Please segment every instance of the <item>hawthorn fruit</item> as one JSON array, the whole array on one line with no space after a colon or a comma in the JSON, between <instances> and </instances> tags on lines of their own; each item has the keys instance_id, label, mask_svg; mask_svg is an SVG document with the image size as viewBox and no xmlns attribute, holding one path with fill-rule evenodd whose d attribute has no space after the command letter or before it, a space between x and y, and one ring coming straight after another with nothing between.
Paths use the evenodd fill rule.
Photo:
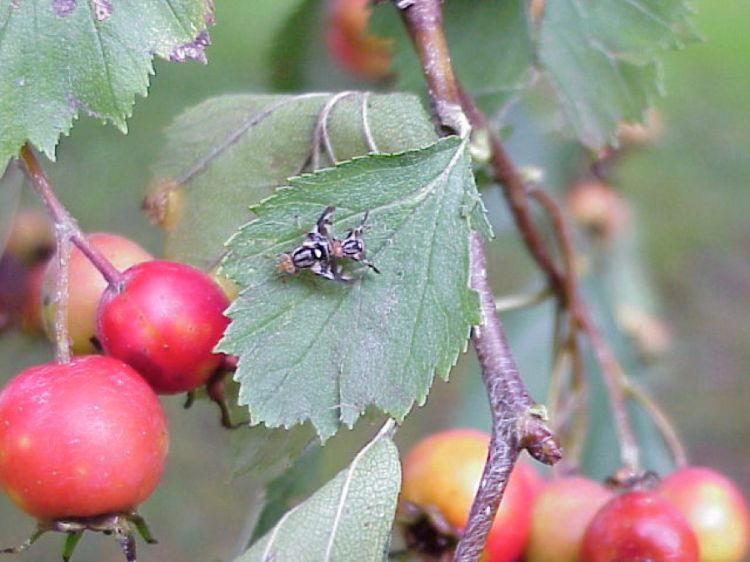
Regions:
<instances>
[{"instance_id":1,"label":"hawthorn fruit","mask_svg":"<svg viewBox=\"0 0 750 562\"><path fill-rule=\"evenodd\" d=\"M123 273L122 287L109 286L102 296L97 313L97 336L105 352L133 366L151 385L158 394L169 394L192 390L207 382L223 361L223 355L213 351L230 320L222 314L230 302L220 287L209 275L189 265L165 260L153 260L132 266Z\"/></svg>"},{"instance_id":2,"label":"hawthorn fruit","mask_svg":"<svg viewBox=\"0 0 750 562\"><path fill-rule=\"evenodd\" d=\"M700 548L700 562L738 562L744 559L750 542L750 517L747 504L737 486L728 478L710 468L700 467L687 467L676 471L666 476L662 481L657 491L681 512L695 531Z\"/></svg>"},{"instance_id":3,"label":"hawthorn fruit","mask_svg":"<svg viewBox=\"0 0 750 562\"><path fill-rule=\"evenodd\" d=\"M460 531L465 527L473 499L479 484L487 456L489 435L478 430L459 428L438 432L423 439L410 450L403 460L403 479L401 499L421 507L437 509L449 525ZM521 556L529 534L534 498L540 487L538 474L529 465L518 463L512 473L487 541L483 562L512 562Z\"/></svg>"}]
</instances>

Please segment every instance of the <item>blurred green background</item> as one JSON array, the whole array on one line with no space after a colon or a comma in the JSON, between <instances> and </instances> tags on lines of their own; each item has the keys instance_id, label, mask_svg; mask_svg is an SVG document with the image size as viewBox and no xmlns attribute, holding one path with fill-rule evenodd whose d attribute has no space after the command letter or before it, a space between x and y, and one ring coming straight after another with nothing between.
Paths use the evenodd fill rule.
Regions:
<instances>
[{"instance_id":1,"label":"blurred green background","mask_svg":"<svg viewBox=\"0 0 750 562\"><path fill-rule=\"evenodd\" d=\"M696 2L696 26L706 41L665 57L666 98L659 105L665 132L653 146L627 154L614 171L613 182L628 198L634 208L637 240L628 239L627 279L640 278L644 267L649 286L643 299L658 302L657 310L671 328L672 344L667 356L648 370L631 361L634 374L653 390L676 422L696 464L708 464L732 476L750 493L750 382L750 199L750 98L750 76L745 55L750 51L750 36L744 28L750 19L750 2ZM268 54L275 32L299 0L224 0L218 3L208 65L156 63L149 98L138 100L126 136L89 118L82 118L60 145L57 163L46 165L63 201L87 230L110 230L130 236L158 254L162 235L138 210L166 126L181 110L215 94L269 90ZM203 402L184 412L181 397L167 397L173 445L166 475L158 491L142 508L161 544L141 548L140 560L207 562L231 560L258 494L249 478L230 481L232 454L228 435L218 425L216 412ZM398 436L403 444L430 430L459 423L487 427L488 415L475 361L469 354L454 371L451 384L437 383L425 408L415 412ZM544 400L551 310L545 305L534 310L514 312L506 317L512 345L536 398ZM493 284L500 295L541 286L508 223L497 188L485 189L493 221L501 234L491 247ZM563 139L549 133L548 123L523 105L511 114L516 130L509 145L519 164L545 166L551 187L559 189L564 179L554 172L571 149ZM0 376L4 381L22 368L51 356L50 349L10 332L0 337ZM34 522L13 508L4 496L0 500L0 545L18 544L31 530ZM122 557L108 538L92 536L81 542L75 561L120 561ZM17 560L57 560L62 537L49 535ZM592 287L587 295L597 303L602 296L618 299L620 269L613 267L600 288ZM616 463L605 446L587 457L593 475L602 476ZM347 458L333 457L321 471L330 473ZM357 435L342 438L341 449L351 450ZM608 326L606 313L600 313L599 321Z\"/></svg>"}]
</instances>

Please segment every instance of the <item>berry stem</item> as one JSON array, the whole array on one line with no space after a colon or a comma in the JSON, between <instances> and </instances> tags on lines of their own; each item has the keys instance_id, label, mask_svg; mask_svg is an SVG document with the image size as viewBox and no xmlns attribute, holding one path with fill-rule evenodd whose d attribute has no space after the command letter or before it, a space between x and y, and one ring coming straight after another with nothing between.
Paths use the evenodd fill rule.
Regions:
<instances>
[{"instance_id":1,"label":"berry stem","mask_svg":"<svg viewBox=\"0 0 750 562\"><path fill-rule=\"evenodd\" d=\"M538 292L530 294L525 294L511 295L503 297L499 297L495 299L495 304L496 312L500 314L525 308L529 308L542 303L546 301L552 294L550 290L546 288Z\"/></svg>"},{"instance_id":2,"label":"berry stem","mask_svg":"<svg viewBox=\"0 0 750 562\"><path fill-rule=\"evenodd\" d=\"M76 221L56 196L45 173L30 146L26 143L21 149L20 155L26 174L31 181L31 185L46 207L55 226L55 240L57 244L57 276L55 280L55 302L57 306L55 317L55 355L58 363L70 363L70 336L68 330L68 306L69 268L71 244L75 244L99 271L110 285L118 286L122 285L122 275L108 259L88 240Z\"/></svg>"},{"instance_id":3,"label":"berry stem","mask_svg":"<svg viewBox=\"0 0 750 562\"><path fill-rule=\"evenodd\" d=\"M56 360L60 363L67 363L71 360L70 341L68 327L69 263L71 244L75 245L91 262L111 286L120 286L122 282L122 275L115 267L87 238L74 219L56 196L47 176L30 146L26 144L20 149L20 158L24 165L24 169L34 190L43 202L54 224L57 250L56 254L58 262L57 273L55 281L55 300L57 307L54 323L56 350Z\"/></svg>"},{"instance_id":4,"label":"berry stem","mask_svg":"<svg viewBox=\"0 0 750 562\"><path fill-rule=\"evenodd\" d=\"M71 342L68 329L69 289L69 261L71 249L71 241L65 228L55 225L56 252L57 266L57 274L55 280L54 299L56 306L54 322L55 344L55 355L58 363L69 363L71 359Z\"/></svg>"},{"instance_id":5,"label":"berry stem","mask_svg":"<svg viewBox=\"0 0 750 562\"><path fill-rule=\"evenodd\" d=\"M57 230L64 230L70 240L93 264L111 286L119 286L122 282L122 274L96 247L91 244L72 216L62 204L54 192L47 176L28 143L20 149L20 157L23 163L34 190L44 203L54 223Z\"/></svg>"},{"instance_id":6,"label":"berry stem","mask_svg":"<svg viewBox=\"0 0 750 562\"><path fill-rule=\"evenodd\" d=\"M639 467L639 450L625 398L624 385L625 375L613 352L591 318L587 307L581 298L577 283L577 273L575 269L575 258L572 240L568 226L556 201L547 193L535 185L531 185L529 191L531 197L537 201L549 216L562 257L564 268L564 297L570 312L570 328L573 342L577 341L574 334L579 330L586 334L594 349L594 353L599 364L610 402L620 445L621 464L631 471L637 471ZM574 356L580 355L579 350L575 349Z\"/></svg>"},{"instance_id":7,"label":"berry stem","mask_svg":"<svg viewBox=\"0 0 750 562\"><path fill-rule=\"evenodd\" d=\"M660 432L663 439L670 451L672 457L677 468L683 468L689 465L686 451L670 419L651 396L641 388L627 378L624 382L626 394L639 404L648 414Z\"/></svg>"}]
</instances>

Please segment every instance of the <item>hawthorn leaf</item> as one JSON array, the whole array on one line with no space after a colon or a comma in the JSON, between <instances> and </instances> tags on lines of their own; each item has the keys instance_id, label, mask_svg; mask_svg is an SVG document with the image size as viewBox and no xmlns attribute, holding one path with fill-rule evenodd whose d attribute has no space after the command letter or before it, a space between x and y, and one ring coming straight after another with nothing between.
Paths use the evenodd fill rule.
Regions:
<instances>
[{"instance_id":1,"label":"hawthorn leaf","mask_svg":"<svg viewBox=\"0 0 750 562\"><path fill-rule=\"evenodd\" d=\"M60 135L68 132L80 110L101 120L111 122L125 132L127 118L131 115L135 94L146 96L153 55L176 61L191 59L206 60L202 49L209 43L206 28L213 16L212 2L205 0L133 0L126 2L107 0L0 0L0 158L0 167L28 140L53 160Z\"/></svg>"},{"instance_id":2,"label":"hawthorn leaf","mask_svg":"<svg viewBox=\"0 0 750 562\"><path fill-rule=\"evenodd\" d=\"M234 562L349 562L353 560L387 560L391 529L401 482L401 469L397 449L386 427L356 455L349 466L305 501L286 513L275 526Z\"/></svg>"},{"instance_id":3,"label":"hawthorn leaf","mask_svg":"<svg viewBox=\"0 0 750 562\"><path fill-rule=\"evenodd\" d=\"M265 489L264 502L251 537L250 544L260 538L272 529L288 510L292 509L299 502L299 498L309 495L323 483L319 481L320 466L323 461L327 447L316 446L307 448L288 469L269 481ZM294 432L296 428L289 431Z\"/></svg>"},{"instance_id":4,"label":"hawthorn leaf","mask_svg":"<svg viewBox=\"0 0 750 562\"><path fill-rule=\"evenodd\" d=\"M227 95L210 99L184 112L167 130L167 140L154 171L155 178L148 199L154 201L167 234L165 253L167 257L210 269L224 254L224 242L253 216L249 206L272 194L273 190L301 171L312 167L312 148L322 140L315 127L324 124L335 157L345 159L364 154L372 148L366 141L369 133L374 148L388 152L397 152L429 145L437 139L433 124L415 96L402 94L375 95L365 92L353 92L346 95L322 94L283 95ZM235 475L261 473L266 479L287 466L314 436L314 430L306 424L287 431L258 426L233 432L233 442L237 451ZM333 163L322 149L319 165L327 166ZM248 413L244 407L232 417L240 419Z\"/></svg>"},{"instance_id":5,"label":"hawthorn leaf","mask_svg":"<svg viewBox=\"0 0 750 562\"><path fill-rule=\"evenodd\" d=\"M244 289L227 311L232 320L218 349L240 357L235 379L240 383L239 402L249 407L252 423L288 427L310 420L323 441L334 434L342 423L351 427L370 404L400 421L415 403L424 403L435 372L445 379L466 343L470 326L480 321L477 295L468 286L469 265L468 236L472 227L489 235L484 209L477 193L465 140L450 136L420 150L396 154L374 154L344 162L338 166L291 179L289 185L253 208L258 218L244 226L229 240L223 270ZM327 205L335 205L334 234L339 237L360 224L367 211L369 228L364 234L368 255L381 274L348 263L346 272L357 279L352 284L338 283L309 274L282 275L275 269L278 254L293 250Z\"/></svg>"},{"instance_id":6,"label":"hawthorn leaf","mask_svg":"<svg viewBox=\"0 0 750 562\"><path fill-rule=\"evenodd\" d=\"M272 428L267 428L263 426L241 427L234 431L231 437L236 452L233 469L233 477L239 477L248 474L252 475L256 480L264 481L273 479L284 473L297 458L310 446L315 442L315 433L308 423L290 429Z\"/></svg>"},{"instance_id":7,"label":"hawthorn leaf","mask_svg":"<svg viewBox=\"0 0 750 562\"><path fill-rule=\"evenodd\" d=\"M452 0L443 4L445 34L456 73L464 86L487 112L493 112L511 100L528 86L532 72L534 47L527 9L528 0ZM372 21L373 33L384 36L393 36L395 43L393 50L393 69L397 73L401 89L419 91L424 89L422 71L407 33L396 9L388 3L375 6Z\"/></svg>"},{"instance_id":8,"label":"hawthorn leaf","mask_svg":"<svg viewBox=\"0 0 750 562\"><path fill-rule=\"evenodd\" d=\"M342 161L370 152L366 136L371 135L373 147L382 152L396 152L426 146L437 139L433 125L415 96L403 94L376 95L365 92L345 92L341 94L316 93L296 95L227 95L210 99L186 111L167 129L167 140L154 171L155 178L148 199L155 202L157 217L167 229L165 255L206 269L217 263L223 253L223 243L241 226L253 217L249 207L271 194L290 177L312 167L313 147L321 148L322 134L323 123L335 157ZM320 150L320 167L333 164L325 150Z\"/></svg>"},{"instance_id":9,"label":"hawthorn leaf","mask_svg":"<svg viewBox=\"0 0 750 562\"><path fill-rule=\"evenodd\" d=\"M660 50L680 47L696 37L687 18L689 10L684 0L557 0L546 3L539 33L539 60L555 89L563 111L578 138L585 144L594 149L616 141L617 126L621 121L644 122L646 108L653 106L662 89L660 68L656 57Z\"/></svg>"}]
</instances>

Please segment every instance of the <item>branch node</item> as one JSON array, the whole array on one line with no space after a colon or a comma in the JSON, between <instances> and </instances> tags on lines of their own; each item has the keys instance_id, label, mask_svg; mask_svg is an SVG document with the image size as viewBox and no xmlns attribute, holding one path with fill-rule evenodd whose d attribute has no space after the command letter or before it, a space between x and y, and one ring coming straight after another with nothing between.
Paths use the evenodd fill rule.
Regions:
<instances>
[{"instance_id":1,"label":"branch node","mask_svg":"<svg viewBox=\"0 0 750 562\"><path fill-rule=\"evenodd\" d=\"M519 418L519 444L521 448L525 448L533 458L544 464L553 465L562 459L563 452L561 447L553 433L546 423L546 407L537 404L527 409L525 413Z\"/></svg>"},{"instance_id":2,"label":"branch node","mask_svg":"<svg viewBox=\"0 0 750 562\"><path fill-rule=\"evenodd\" d=\"M464 113L460 104L445 100L434 100L433 105L434 111L438 118L442 127L446 130L450 132L458 135L462 138L466 138L471 132L471 126L468 119Z\"/></svg>"}]
</instances>

